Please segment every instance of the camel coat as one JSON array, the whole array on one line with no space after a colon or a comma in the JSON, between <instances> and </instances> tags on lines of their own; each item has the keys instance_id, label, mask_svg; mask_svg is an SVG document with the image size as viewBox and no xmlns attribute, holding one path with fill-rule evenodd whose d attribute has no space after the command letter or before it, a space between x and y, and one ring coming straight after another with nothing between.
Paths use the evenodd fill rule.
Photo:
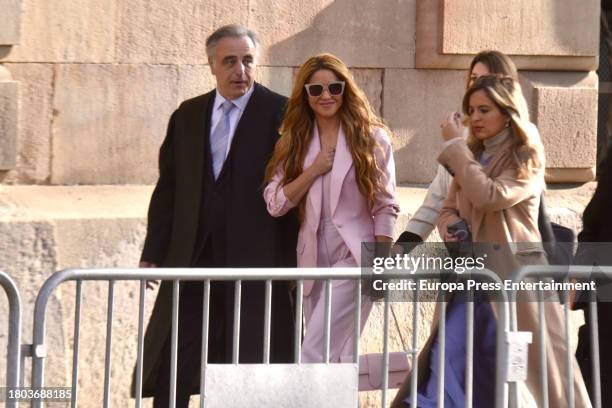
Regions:
<instances>
[{"instance_id":1,"label":"camel coat","mask_svg":"<svg viewBox=\"0 0 612 408\"><path fill-rule=\"evenodd\" d=\"M509 279L513 271L521 265L546 263L545 257L537 224L539 200L544 187L544 155L539 158L541 165L525 178L519 179L513 162L511 149L515 139L511 137L503 143L487 165L483 167L475 158L463 139L447 145L437 160L455 174L438 221L439 235L444 236L447 226L462 217L470 226L473 242L485 244L474 246L475 257L487 252L485 266L496 273L502 280ZM566 384L567 370L562 309L558 302L545 301L545 317L548 330L546 341L549 407L567 408ZM523 301L527 298L536 299L536 292L530 292L517 302L518 327L520 331L529 331L533 333L533 342L529 347L527 387L519 387L521 406L539 406L543 395L539 381L539 356L542 351L539 347L537 303ZM430 350L436 335L439 317L438 303L435 312L430 336L419 355L418 377L420 385L428 379ZM579 368L574 360L573 383L576 407L591 407ZM409 377L398 394L409 395ZM397 398L392 407L401 407ZM474 392L478 392L478 385L474 384ZM496 305L492 304L495 313Z\"/></svg>"}]
</instances>

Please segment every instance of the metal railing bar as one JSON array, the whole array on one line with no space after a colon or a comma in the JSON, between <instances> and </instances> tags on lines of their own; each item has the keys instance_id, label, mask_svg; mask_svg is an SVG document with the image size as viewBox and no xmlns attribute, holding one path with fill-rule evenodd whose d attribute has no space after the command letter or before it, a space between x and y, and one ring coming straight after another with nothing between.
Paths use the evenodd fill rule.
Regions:
<instances>
[{"instance_id":1,"label":"metal railing bar","mask_svg":"<svg viewBox=\"0 0 612 408\"><path fill-rule=\"evenodd\" d=\"M205 280L203 294L203 302L202 306L203 310L202 317L202 336L200 378L200 408L204 408L205 406L206 393L205 384L205 378L208 361L208 338L210 319L209 321L210 291L210 280Z\"/></svg>"},{"instance_id":2,"label":"metal railing bar","mask_svg":"<svg viewBox=\"0 0 612 408\"><path fill-rule=\"evenodd\" d=\"M81 308L82 294L82 281L79 279L76 283L75 306L75 317L73 341L73 355L72 378L71 407L76 408L77 406L78 380L78 361L79 357L80 335Z\"/></svg>"},{"instance_id":3,"label":"metal railing bar","mask_svg":"<svg viewBox=\"0 0 612 408\"><path fill-rule=\"evenodd\" d=\"M472 408L473 384L473 365L474 357L473 359L474 347L474 301L473 292L471 289L468 293L468 297L466 307L466 351L465 386L465 408Z\"/></svg>"},{"instance_id":4,"label":"metal railing bar","mask_svg":"<svg viewBox=\"0 0 612 408\"><path fill-rule=\"evenodd\" d=\"M600 366L599 361L600 357L599 348L598 311L597 309L596 294L592 292L590 293L591 299L589 303L590 339L592 370L592 383L593 387L592 392L592 398L595 408L602 408L601 397L601 385Z\"/></svg>"},{"instance_id":5,"label":"metal railing bar","mask_svg":"<svg viewBox=\"0 0 612 408\"><path fill-rule=\"evenodd\" d=\"M112 354L112 339L113 331L112 327L114 300L114 294L115 280L109 280L108 285L107 319L106 344L105 359L104 392L103 408L108 408L110 403L111 374Z\"/></svg>"},{"instance_id":6,"label":"metal railing bar","mask_svg":"<svg viewBox=\"0 0 612 408\"><path fill-rule=\"evenodd\" d=\"M564 299L563 305L564 317L565 341L566 355L567 377L568 382L567 391L568 404L569 408L574 408L575 406L574 392L573 379L574 374L573 373L573 361L574 357L570 341L570 328L569 311L567 291L564 291Z\"/></svg>"},{"instance_id":7,"label":"metal railing bar","mask_svg":"<svg viewBox=\"0 0 612 408\"><path fill-rule=\"evenodd\" d=\"M264 345L263 356L264 364L270 364L270 351L271 329L271 312L272 290L272 280L266 280L265 285L265 300L264 333Z\"/></svg>"},{"instance_id":8,"label":"metal railing bar","mask_svg":"<svg viewBox=\"0 0 612 408\"><path fill-rule=\"evenodd\" d=\"M417 407L418 373L418 327L418 310L417 306L420 293L419 287L417 284L412 305L412 326L413 330L412 337L411 363L412 361L411 374L411 386L410 395L411 407Z\"/></svg>"},{"instance_id":9,"label":"metal railing bar","mask_svg":"<svg viewBox=\"0 0 612 408\"><path fill-rule=\"evenodd\" d=\"M80 279L84 280L123 281L148 279L149 280L157 280L202 281L206 279L217 281L256 280L294 280L300 278L306 280L327 280L359 279L369 271L356 267L341 268L232 268L232 273L228 274L228 268L146 268L68 269L56 272L43 285L47 292L65 281L70 281ZM404 278L416 279L425 278L431 278L432 274L447 276L454 275L453 271L437 270L422 270L411 272L408 277L406 271L399 269L390 269L385 271L385 276L391 279ZM486 269L471 271L472 275L486 278L500 282L493 272ZM39 293L41 300L48 298L48 293ZM108 277L112 272L112 278Z\"/></svg>"},{"instance_id":10,"label":"metal railing bar","mask_svg":"<svg viewBox=\"0 0 612 408\"><path fill-rule=\"evenodd\" d=\"M232 363L237 364L239 360L240 335L241 301L241 283L243 283L239 280L235 282L234 305L234 310L233 333L233 342L232 359Z\"/></svg>"},{"instance_id":11,"label":"metal railing bar","mask_svg":"<svg viewBox=\"0 0 612 408\"><path fill-rule=\"evenodd\" d=\"M389 316L390 310L389 293L386 289L384 299L383 329L383 351L382 374L382 408L387 406L388 373L389 361L389 341L388 337L389 333Z\"/></svg>"},{"instance_id":12,"label":"metal railing bar","mask_svg":"<svg viewBox=\"0 0 612 408\"><path fill-rule=\"evenodd\" d=\"M140 280L139 307L138 328L137 347L137 357L136 374L135 407L137 408L141 408L142 402L142 390L143 368L144 338L145 293L146 287L146 280Z\"/></svg>"},{"instance_id":13,"label":"metal railing bar","mask_svg":"<svg viewBox=\"0 0 612 408\"><path fill-rule=\"evenodd\" d=\"M542 292L538 290L538 314L540 323L538 328L539 336L539 345L538 343L539 351L540 372L541 396L541 404L542 408L548 408L549 399L548 392L548 383L547 358L548 360L546 342L547 334L545 329L546 321L544 306L544 301Z\"/></svg>"},{"instance_id":14,"label":"metal railing bar","mask_svg":"<svg viewBox=\"0 0 612 408\"><path fill-rule=\"evenodd\" d=\"M22 364L21 341L21 299L16 285L12 278L4 272L0 271L0 286L3 287L8 299L9 310L8 327L8 333L6 377L6 387L13 388L19 387L23 382L21 376L22 371L24 368ZM18 402L7 402L7 408L13 408L18 406Z\"/></svg>"},{"instance_id":15,"label":"metal railing bar","mask_svg":"<svg viewBox=\"0 0 612 408\"><path fill-rule=\"evenodd\" d=\"M332 281L329 279L325 281L325 304L324 337L324 345L323 355L324 357L323 362L327 364L330 362L330 349L331 327L331 310L332 288Z\"/></svg>"},{"instance_id":16,"label":"metal railing bar","mask_svg":"<svg viewBox=\"0 0 612 408\"><path fill-rule=\"evenodd\" d=\"M510 303L508 294L504 291L499 292L502 298L496 304L497 317L496 338L496 370L495 377L496 381L495 396L495 408L506 408L508 405L510 387L506 382L508 367L505 365L508 360L508 345L506 341L506 333L510 331L511 326ZM497 366L497 364L502 364L502 367ZM515 392L518 389L514 387Z\"/></svg>"},{"instance_id":17,"label":"metal railing bar","mask_svg":"<svg viewBox=\"0 0 612 408\"><path fill-rule=\"evenodd\" d=\"M440 315L438 325L438 333L437 333L439 349L438 374L437 385L437 408L444 408L444 402L445 364L445 354L446 352L445 347L446 343L445 339L446 323L446 310L447 304L444 291L440 291L439 299L440 309Z\"/></svg>"},{"instance_id":18,"label":"metal railing bar","mask_svg":"<svg viewBox=\"0 0 612 408\"><path fill-rule=\"evenodd\" d=\"M178 346L179 307L180 293L179 281L174 279L172 290L171 339L170 381L169 387L169 407L174 408L176 404L177 368Z\"/></svg>"},{"instance_id":19,"label":"metal railing bar","mask_svg":"<svg viewBox=\"0 0 612 408\"><path fill-rule=\"evenodd\" d=\"M361 305L362 301L361 296L361 290L362 284L360 279L355 282L355 325L353 351L353 361L355 364L359 364L359 347L361 328Z\"/></svg>"},{"instance_id":20,"label":"metal railing bar","mask_svg":"<svg viewBox=\"0 0 612 408\"><path fill-rule=\"evenodd\" d=\"M301 364L301 353L302 331L302 322L303 314L302 316L303 300L303 289L304 281L301 279L297 281L296 295L295 322L294 349L295 353L295 364Z\"/></svg>"}]
</instances>

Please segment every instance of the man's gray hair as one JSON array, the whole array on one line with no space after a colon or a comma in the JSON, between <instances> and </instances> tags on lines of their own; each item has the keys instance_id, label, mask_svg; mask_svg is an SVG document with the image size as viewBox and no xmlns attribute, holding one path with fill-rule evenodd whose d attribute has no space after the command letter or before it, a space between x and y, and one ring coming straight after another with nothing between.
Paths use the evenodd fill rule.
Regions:
<instances>
[{"instance_id":1,"label":"man's gray hair","mask_svg":"<svg viewBox=\"0 0 612 408\"><path fill-rule=\"evenodd\" d=\"M216 46L221 39L227 37L233 37L235 38L246 37L250 38L253 43L256 50L259 48L259 41L255 33L251 30L241 25L233 24L229 24L221 27L214 31L206 40L206 52L208 57L211 58L214 56Z\"/></svg>"}]
</instances>

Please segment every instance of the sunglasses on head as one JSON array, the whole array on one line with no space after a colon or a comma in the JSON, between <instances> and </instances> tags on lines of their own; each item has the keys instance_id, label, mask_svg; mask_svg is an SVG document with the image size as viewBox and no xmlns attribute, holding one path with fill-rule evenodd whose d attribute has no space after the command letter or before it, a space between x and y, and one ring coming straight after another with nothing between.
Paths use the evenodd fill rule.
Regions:
<instances>
[{"instance_id":1,"label":"sunglasses on head","mask_svg":"<svg viewBox=\"0 0 612 408\"><path fill-rule=\"evenodd\" d=\"M345 81L338 81L336 82L332 82L326 85L322 84L312 83L314 84L306 84L305 88L309 96L313 97L317 97L323 94L324 90L327 90L329 94L335 96L340 95L344 92Z\"/></svg>"}]
</instances>

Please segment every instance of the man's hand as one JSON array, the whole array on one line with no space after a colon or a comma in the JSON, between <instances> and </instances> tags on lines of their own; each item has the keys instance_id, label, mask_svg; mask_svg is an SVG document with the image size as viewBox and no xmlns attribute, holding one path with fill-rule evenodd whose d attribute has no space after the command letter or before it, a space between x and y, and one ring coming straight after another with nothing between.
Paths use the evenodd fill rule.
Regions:
<instances>
[{"instance_id":1,"label":"man's hand","mask_svg":"<svg viewBox=\"0 0 612 408\"><path fill-rule=\"evenodd\" d=\"M146 289L150 289L152 290L156 288L159 284L159 281L155 280L147 280L146 285ZM139 262L139 268L156 268L157 266L156 264L144 261Z\"/></svg>"}]
</instances>

